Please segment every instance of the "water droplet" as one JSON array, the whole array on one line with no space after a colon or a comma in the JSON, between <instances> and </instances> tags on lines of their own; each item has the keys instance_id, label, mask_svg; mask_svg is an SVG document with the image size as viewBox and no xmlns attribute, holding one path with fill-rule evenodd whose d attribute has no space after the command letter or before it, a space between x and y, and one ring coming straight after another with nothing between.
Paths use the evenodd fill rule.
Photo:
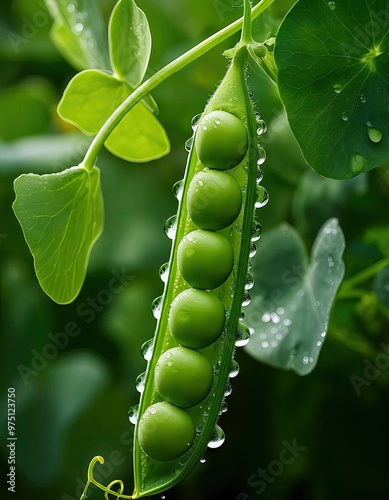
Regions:
<instances>
[{"instance_id":1,"label":"water droplet","mask_svg":"<svg viewBox=\"0 0 389 500\"><path fill-rule=\"evenodd\" d=\"M128 412L128 418L130 422L131 423L135 425L137 423L139 410L139 404L132 406Z\"/></svg>"},{"instance_id":2,"label":"water droplet","mask_svg":"<svg viewBox=\"0 0 389 500\"><path fill-rule=\"evenodd\" d=\"M255 112L255 119L257 123L261 121L261 116L260 112Z\"/></svg>"},{"instance_id":3,"label":"water droplet","mask_svg":"<svg viewBox=\"0 0 389 500\"><path fill-rule=\"evenodd\" d=\"M320 334L323 339L326 335L326 332L324 331Z\"/></svg>"},{"instance_id":4,"label":"water droplet","mask_svg":"<svg viewBox=\"0 0 389 500\"><path fill-rule=\"evenodd\" d=\"M251 241L254 242L259 240L260 238L262 228L260 223L254 220L253 223L251 231Z\"/></svg>"},{"instance_id":5,"label":"water droplet","mask_svg":"<svg viewBox=\"0 0 389 500\"><path fill-rule=\"evenodd\" d=\"M185 150L188 152L190 152L192 148L193 144L193 136L189 138L185 143Z\"/></svg>"},{"instance_id":6,"label":"water droplet","mask_svg":"<svg viewBox=\"0 0 389 500\"><path fill-rule=\"evenodd\" d=\"M183 180L179 180L173 185L172 192L173 195L179 202L182 198L184 187L184 182Z\"/></svg>"},{"instance_id":7,"label":"water droplet","mask_svg":"<svg viewBox=\"0 0 389 500\"><path fill-rule=\"evenodd\" d=\"M370 140L374 143L379 143L381 140L383 136L382 132L378 129L374 127L367 126L367 132Z\"/></svg>"},{"instance_id":8,"label":"water droplet","mask_svg":"<svg viewBox=\"0 0 389 500\"><path fill-rule=\"evenodd\" d=\"M342 112L341 117L343 121L347 122L349 119L349 118L346 112Z\"/></svg>"},{"instance_id":9,"label":"water droplet","mask_svg":"<svg viewBox=\"0 0 389 500\"><path fill-rule=\"evenodd\" d=\"M204 457L200 459L200 463L204 464L206 461L206 460Z\"/></svg>"},{"instance_id":10,"label":"water droplet","mask_svg":"<svg viewBox=\"0 0 389 500\"><path fill-rule=\"evenodd\" d=\"M230 395L231 395L232 391L232 385L229 383L228 382L224 392L224 396L227 397Z\"/></svg>"},{"instance_id":11,"label":"water droplet","mask_svg":"<svg viewBox=\"0 0 389 500\"><path fill-rule=\"evenodd\" d=\"M226 401L224 400L223 399L221 406L219 414L221 416L222 414L227 412L228 410L228 405Z\"/></svg>"},{"instance_id":12,"label":"water droplet","mask_svg":"<svg viewBox=\"0 0 389 500\"><path fill-rule=\"evenodd\" d=\"M268 203L269 199L269 195L267 191L264 187L260 186L258 186L257 189L257 200L255 203L255 208L261 208L265 206Z\"/></svg>"},{"instance_id":13,"label":"water droplet","mask_svg":"<svg viewBox=\"0 0 389 500\"><path fill-rule=\"evenodd\" d=\"M160 496L161 500L166 500L166 495L165 494L161 494L161 498Z\"/></svg>"},{"instance_id":14,"label":"water droplet","mask_svg":"<svg viewBox=\"0 0 389 500\"><path fill-rule=\"evenodd\" d=\"M249 328L245 325L241 323L240 322L236 335L235 346L237 347L241 347L246 346L250 339L250 332Z\"/></svg>"},{"instance_id":15,"label":"water droplet","mask_svg":"<svg viewBox=\"0 0 389 500\"><path fill-rule=\"evenodd\" d=\"M75 5L71 4L70 3L67 7L68 12L71 13L75 11Z\"/></svg>"},{"instance_id":16,"label":"water droplet","mask_svg":"<svg viewBox=\"0 0 389 500\"><path fill-rule=\"evenodd\" d=\"M251 301L251 297L249 292L247 291L246 290L243 294L242 301L242 305L243 307L247 307L250 303Z\"/></svg>"},{"instance_id":17,"label":"water droplet","mask_svg":"<svg viewBox=\"0 0 389 500\"><path fill-rule=\"evenodd\" d=\"M161 279L163 283L167 283L168 278L169 274L169 261L161 266L159 271L160 279Z\"/></svg>"},{"instance_id":18,"label":"water droplet","mask_svg":"<svg viewBox=\"0 0 389 500\"><path fill-rule=\"evenodd\" d=\"M329 1L328 3L328 7L332 10L334 10L336 8L336 4L335 1Z\"/></svg>"},{"instance_id":19,"label":"water droplet","mask_svg":"<svg viewBox=\"0 0 389 500\"><path fill-rule=\"evenodd\" d=\"M255 243L251 242L250 246L249 255L250 258L253 258L256 254L257 249Z\"/></svg>"},{"instance_id":20,"label":"water droplet","mask_svg":"<svg viewBox=\"0 0 389 500\"><path fill-rule=\"evenodd\" d=\"M319 347L320 347L322 343L320 340L316 342L316 346Z\"/></svg>"},{"instance_id":21,"label":"water droplet","mask_svg":"<svg viewBox=\"0 0 389 500\"><path fill-rule=\"evenodd\" d=\"M364 94L361 94L360 96L360 100L362 103L366 103L366 98Z\"/></svg>"},{"instance_id":22,"label":"water droplet","mask_svg":"<svg viewBox=\"0 0 389 500\"><path fill-rule=\"evenodd\" d=\"M235 378L239 373L239 367L238 363L234 360L231 362L229 376L231 378Z\"/></svg>"},{"instance_id":23,"label":"water droplet","mask_svg":"<svg viewBox=\"0 0 389 500\"><path fill-rule=\"evenodd\" d=\"M261 347L265 349L269 346L269 343L267 341L263 341L262 343L261 341Z\"/></svg>"},{"instance_id":24,"label":"water droplet","mask_svg":"<svg viewBox=\"0 0 389 500\"><path fill-rule=\"evenodd\" d=\"M216 425L211 436L211 438L208 444L208 447L213 449L219 447L224 443L225 439L225 435L223 430L217 425Z\"/></svg>"},{"instance_id":25,"label":"water droplet","mask_svg":"<svg viewBox=\"0 0 389 500\"><path fill-rule=\"evenodd\" d=\"M290 326L292 324L292 320L291 320L287 318L283 320L283 325L286 326Z\"/></svg>"},{"instance_id":26,"label":"water droplet","mask_svg":"<svg viewBox=\"0 0 389 500\"><path fill-rule=\"evenodd\" d=\"M271 316L271 321L275 324L276 324L280 322L280 318L278 314L274 312L272 312L270 316Z\"/></svg>"},{"instance_id":27,"label":"water droplet","mask_svg":"<svg viewBox=\"0 0 389 500\"><path fill-rule=\"evenodd\" d=\"M351 164L351 168L354 173L359 173L363 168L365 164L365 160L364 156L358 153L353 153L351 156L350 162Z\"/></svg>"},{"instance_id":28,"label":"water droplet","mask_svg":"<svg viewBox=\"0 0 389 500\"><path fill-rule=\"evenodd\" d=\"M85 26L81 23L76 23L74 27L75 32L80 33L83 31L84 27Z\"/></svg>"},{"instance_id":29,"label":"water droplet","mask_svg":"<svg viewBox=\"0 0 389 500\"><path fill-rule=\"evenodd\" d=\"M249 290L253 288L254 284L254 278L252 274L250 273L248 273L246 277L245 288L245 290Z\"/></svg>"},{"instance_id":30,"label":"water droplet","mask_svg":"<svg viewBox=\"0 0 389 500\"><path fill-rule=\"evenodd\" d=\"M256 183L259 184L262 182L264 174L263 175L263 171L259 168L257 169L256 178Z\"/></svg>"},{"instance_id":31,"label":"water droplet","mask_svg":"<svg viewBox=\"0 0 389 500\"><path fill-rule=\"evenodd\" d=\"M259 147L257 152L258 154L257 165L260 166L265 162L266 158L266 152L264 148L263 147Z\"/></svg>"},{"instance_id":32,"label":"water droplet","mask_svg":"<svg viewBox=\"0 0 389 500\"><path fill-rule=\"evenodd\" d=\"M173 240L176 234L177 228L177 215L173 215L173 216L169 218L166 222L164 226L164 231L166 235L169 239Z\"/></svg>"},{"instance_id":33,"label":"water droplet","mask_svg":"<svg viewBox=\"0 0 389 500\"><path fill-rule=\"evenodd\" d=\"M333 90L334 88L335 93L340 94L342 92L343 88L343 86L341 84L337 83L333 85Z\"/></svg>"},{"instance_id":34,"label":"water droplet","mask_svg":"<svg viewBox=\"0 0 389 500\"><path fill-rule=\"evenodd\" d=\"M145 385L146 372L142 372L137 378L135 382L135 385L138 392L141 393L144 391Z\"/></svg>"},{"instance_id":35,"label":"water droplet","mask_svg":"<svg viewBox=\"0 0 389 500\"><path fill-rule=\"evenodd\" d=\"M159 319L161 315L162 306L162 302L163 296L159 296L153 301L151 307L152 313L155 319Z\"/></svg>"},{"instance_id":36,"label":"water droplet","mask_svg":"<svg viewBox=\"0 0 389 500\"><path fill-rule=\"evenodd\" d=\"M264 134L267 130L267 126L264 120L257 120L257 129L256 131L258 136L260 136Z\"/></svg>"},{"instance_id":37,"label":"water droplet","mask_svg":"<svg viewBox=\"0 0 389 500\"><path fill-rule=\"evenodd\" d=\"M150 360L152 356L154 339L153 338L143 343L143 345L141 347L141 354L146 361L150 361Z\"/></svg>"}]
</instances>

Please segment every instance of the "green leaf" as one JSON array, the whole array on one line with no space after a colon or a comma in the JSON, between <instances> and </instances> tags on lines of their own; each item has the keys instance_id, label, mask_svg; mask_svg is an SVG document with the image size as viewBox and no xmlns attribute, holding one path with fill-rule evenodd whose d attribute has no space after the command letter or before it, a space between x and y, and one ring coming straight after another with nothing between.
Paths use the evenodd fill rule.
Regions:
<instances>
[{"instance_id":1,"label":"green leaf","mask_svg":"<svg viewBox=\"0 0 389 500\"><path fill-rule=\"evenodd\" d=\"M66 60L78 70L89 68L104 69L109 69L109 58L107 38L107 29L103 17L99 3L94 0L77 0L77 2L70 0L45 0L48 9L54 21L52 29L52 38L58 49Z\"/></svg>"},{"instance_id":2,"label":"green leaf","mask_svg":"<svg viewBox=\"0 0 389 500\"><path fill-rule=\"evenodd\" d=\"M132 88L136 88L142 81L148 65L151 49L151 36L148 22L146 16L142 10L138 8L133 0L119 0L112 12L109 25L109 44L111 63L114 73L122 80L127 82Z\"/></svg>"},{"instance_id":3,"label":"green leaf","mask_svg":"<svg viewBox=\"0 0 389 500\"><path fill-rule=\"evenodd\" d=\"M160 158L169 153L170 149L170 145L169 140L163 127L156 117L150 112L142 102L140 102L130 110L120 123L113 131L105 143L106 148L117 156L129 161L138 162L145 162Z\"/></svg>"},{"instance_id":4,"label":"green leaf","mask_svg":"<svg viewBox=\"0 0 389 500\"><path fill-rule=\"evenodd\" d=\"M327 332L331 307L344 274L344 264L342 258L345 245L343 233L336 218L330 219L322 226L313 245L310 265L303 242L297 231L285 224L267 233L261 241L258 263L254 259L253 273L255 281L251 304L246 308L245 324L255 331L245 349L247 353L257 360L278 368L291 369L300 375L309 374L315 366Z\"/></svg>"},{"instance_id":5,"label":"green leaf","mask_svg":"<svg viewBox=\"0 0 389 500\"><path fill-rule=\"evenodd\" d=\"M389 39L387 35L389 28L389 0L345 0L339 1L299 0L284 19L277 36L275 58L278 69L278 84L281 98L285 106L292 130L308 163L322 176L344 179L383 165L389 162L389 109L387 105L389 93Z\"/></svg>"},{"instance_id":6,"label":"green leaf","mask_svg":"<svg viewBox=\"0 0 389 500\"><path fill-rule=\"evenodd\" d=\"M113 75L96 70L86 70L76 75L68 85L58 106L58 112L61 117L77 126L80 130L91 135L96 134L115 109L124 101L131 91L127 84L118 80ZM170 150L170 144L164 129L158 120L142 101L131 109L111 134L106 142L106 147L114 154L129 161L144 162L159 158L167 154Z\"/></svg>"},{"instance_id":7,"label":"green leaf","mask_svg":"<svg viewBox=\"0 0 389 500\"><path fill-rule=\"evenodd\" d=\"M30 174L23 174L16 179L14 185L16 196L13 206L14 211L21 225L27 243L34 258L35 271L42 289L57 303L66 304L75 299L83 284L90 252L93 245L101 234L103 226L103 203L100 188L100 171L95 167L91 173L82 167L73 167L59 173L42 175Z\"/></svg>"},{"instance_id":8,"label":"green leaf","mask_svg":"<svg viewBox=\"0 0 389 500\"><path fill-rule=\"evenodd\" d=\"M125 83L121 82L110 74L97 70L86 70L77 74L69 83L58 105L58 113L62 118L78 127L80 130L87 134L94 135L98 132L104 123L114 111L125 99L130 93L130 89Z\"/></svg>"}]
</instances>

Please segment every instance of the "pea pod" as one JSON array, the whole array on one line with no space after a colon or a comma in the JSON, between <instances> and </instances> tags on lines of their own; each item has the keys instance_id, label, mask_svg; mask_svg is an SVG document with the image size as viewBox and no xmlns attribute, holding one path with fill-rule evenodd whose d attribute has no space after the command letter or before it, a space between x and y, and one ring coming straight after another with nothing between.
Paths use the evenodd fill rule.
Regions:
<instances>
[{"instance_id":1,"label":"pea pod","mask_svg":"<svg viewBox=\"0 0 389 500\"><path fill-rule=\"evenodd\" d=\"M199 462L210 442L221 440L221 430L217 425L229 378L236 374L237 366L233 358L237 341L237 332L243 328L239 321L245 290L249 261L252 250L253 218L257 193L257 177L259 154L256 118L246 84L245 72L248 55L245 44L238 44L225 77L206 107L194 132L193 143L189 153L176 220L173 225L174 234L164 293L155 305L157 321L151 356L148 363L136 421L134 452L134 490L132 499L159 493L169 488L187 476Z\"/></svg>"}]
</instances>

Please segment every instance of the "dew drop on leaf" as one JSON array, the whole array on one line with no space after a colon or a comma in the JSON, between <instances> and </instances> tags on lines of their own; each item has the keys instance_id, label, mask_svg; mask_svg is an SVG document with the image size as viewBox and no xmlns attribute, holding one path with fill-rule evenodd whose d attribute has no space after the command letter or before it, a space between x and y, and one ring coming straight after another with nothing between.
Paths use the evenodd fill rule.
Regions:
<instances>
[{"instance_id":1,"label":"dew drop on leaf","mask_svg":"<svg viewBox=\"0 0 389 500\"><path fill-rule=\"evenodd\" d=\"M352 153L350 160L350 164L352 171L356 174L362 171L363 168L365 163L365 159L364 156L358 153Z\"/></svg>"},{"instance_id":2,"label":"dew drop on leaf","mask_svg":"<svg viewBox=\"0 0 389 500\"><path fill-rule=\"evenodd\" d=\"M328 2L328 6L331 10L335 10L336 6L336 5L335 1L330 1Z\"/></svg>"},{"instance_id":3,"label":"dew drop on leaf","mask_svg":"<svg viewBox=\"0 0 389 500\"><path fill-rule=\"evenodd\" d=\"M340 94L342 92L343 88L343 86L341 84L337 83L333 85L333 90L334 88L335 93Z\"/></svg>"},{"instance_id":4,"label":"dew drop on leaf","mask_svg":"<svg viewBox=\"0 0 389 500\"><path fill-rule=\"evenodd\" d=\"M374 143L379 143L381 140L383 135L381 131L378 129L374 127L367 126L367 132L370 140Z\"/></svg>"},{"instance_id":5,"label":"dew drop on leaf","mask_svg":"<svg viewBox=\"0 0 389 500\"><path fill-rule=\"evenodd\" d=\"M346 122L350 119L349 118L346 112L343 112L341 116L342 120Z\"/></svg>"}]
</instances>

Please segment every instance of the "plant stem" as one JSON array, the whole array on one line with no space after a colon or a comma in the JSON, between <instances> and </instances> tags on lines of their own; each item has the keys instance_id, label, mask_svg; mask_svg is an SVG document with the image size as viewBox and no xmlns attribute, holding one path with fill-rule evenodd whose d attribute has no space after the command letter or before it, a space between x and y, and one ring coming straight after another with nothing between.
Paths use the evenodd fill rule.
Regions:
<instances>
[{"instance_id":1,"label":"plant stem","mask_svg":"<svg viewBox=\"0 0 389 500\"><path fill-rule=\"evenodd\" d=\"M89 171L92 171L98 154L105 141L113 130L127 113L143 98L160 84L192 62L194 61L241 29L243 18L241 18L204 40L194 47L168 64L163 68L153 75L130 94L112 114L107 120L94 138L88 149L81 165ZM251 18L254 19L273 3L274 0L261 0L251 11Z\"/></svg>"},{"instance_id":2,"label":"plant stem","mask_svg":"<svg viewBox=\"0 0 389 500\"><path fill-rule=\"evenodd\" d=\"M338 296L339 299L352 297L355 296L359 296L360 291L359 291L354 288L361 283L366 281L375 275L378 271L387 266L389 266L389 258L384 258L367 268L348 279L344 281L339 291ZM354 296L352 292L356 292Z\"/></svg>"},{"instance_id":3,"label":"plant stem","mask_svg":"<svg viewBox=\"0 0 389 500\"><path fill-rule=\"evenodd\" d=\"M241 41L246 44L250 44L252 41L252 26L251 9L251 5L250 0L244 0L244 10L243 23Z\"/></svg>"}]
</instances>

